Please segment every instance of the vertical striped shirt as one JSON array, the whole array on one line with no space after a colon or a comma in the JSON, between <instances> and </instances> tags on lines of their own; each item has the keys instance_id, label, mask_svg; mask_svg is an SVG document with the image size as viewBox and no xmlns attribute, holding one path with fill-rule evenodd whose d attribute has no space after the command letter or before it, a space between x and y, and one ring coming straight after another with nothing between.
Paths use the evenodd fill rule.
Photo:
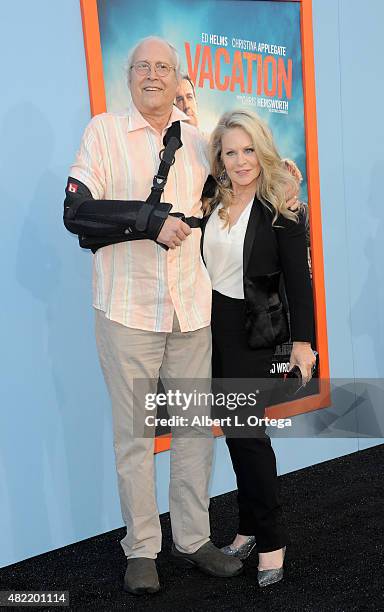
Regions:
<instances>
[{"instance_id":1,"label":"vertical striped shirt","mask_svg":"<svg viewBox=\"0 0 384 612\"><path fill-rule=\"evenodd\" d=\"M197 227L178 248L166 251L151 240L130 241L101 248L94 254L93 267L93 306L105 312L107 318L132 328L170 333L175 311L182 331L192 331L209 325L211 306L211 286L208 274L200 255L201 230ZM90 190L94 199L146 200L159 165L159 152L163 147L163 138L166 130L174 121L181 120L181 138L184 146L175 153L175 164L171 167L162 200L173 204L172 212L181 212L188 216L201 216L201 194L209 169L206 153L206 144L196 128L188 124L186 115L174 107L168 125L161 135L146 121L133 104L126 113L105 113L95 116L86 128L76 159L70 170L70 175L84 183Z\"/></svg>"}]
</instances>

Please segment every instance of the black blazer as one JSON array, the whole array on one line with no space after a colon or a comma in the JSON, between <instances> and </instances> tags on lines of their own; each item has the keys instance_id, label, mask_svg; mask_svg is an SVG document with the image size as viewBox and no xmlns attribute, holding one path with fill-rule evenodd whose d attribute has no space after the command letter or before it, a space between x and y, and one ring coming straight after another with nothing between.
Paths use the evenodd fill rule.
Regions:
<instances>
[{"instance_id":1,"label":"black blazer","mask_svg":"<svg viewBox=\"0 0 384 612\"><path fill-rule=\"evenodd\" d=\"M272 347L287 341L290 335L292 341L313 341L314 322L312 289L308 266L305 223L303 217L296 223L280 215L272 227L273 214L255 196L245 234L243 254L243 281L246 306L246 327L249 345L253 348L263 348ZM284 304L281 276L283 279L289 307L290 325L290 333L287 314ZM202 219L202 229L201 252L203 257L204 232L209 215Z\"/></svg>"}]
</instances>

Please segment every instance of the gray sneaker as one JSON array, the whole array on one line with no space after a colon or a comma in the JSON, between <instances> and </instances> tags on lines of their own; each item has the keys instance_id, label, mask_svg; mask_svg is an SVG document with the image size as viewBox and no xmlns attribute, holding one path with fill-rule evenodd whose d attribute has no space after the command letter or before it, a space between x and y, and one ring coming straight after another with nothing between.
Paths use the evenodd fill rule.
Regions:
<instances>
[{"instance_id":1,"label":"gray sneaker","mask_svg":"<svg viewBox=\"0 0 384 612\"><path fill-rule=\"evenodd\" d=\"M219 577L230 577L238 575L242 572L243 566L240 559L233 557L227 556L210 541L198 549L195 553L189 554L180 552L173 543L172 547L171 554L180 561L186 564L193 565L205 573Z\"/></svg>"},{"instance_id":2,"label":"gray sneaker","mask_svg":"<svg viewBox=\"0 0 384 612\"><path fill-rule=\"evenodd\" d=\"M124 590L136 595L139 595L147 593L156 593L160 588L156 564L154 559L144 558L133 558L128 560L128 564L124 579Z\"/></svg>"}]
</instances>

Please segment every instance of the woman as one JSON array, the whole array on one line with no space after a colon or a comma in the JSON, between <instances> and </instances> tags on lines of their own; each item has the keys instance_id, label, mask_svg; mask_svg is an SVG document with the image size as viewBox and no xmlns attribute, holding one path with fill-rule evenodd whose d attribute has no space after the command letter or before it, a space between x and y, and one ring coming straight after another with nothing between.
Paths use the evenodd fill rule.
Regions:
<instances>
[{"instance_id":1,"label":"woman","mask_svg":"<svg viewBox=\"0 0 384 612\"><path fill-rule=\"evenodd\" d=\"M213 133L210 142L211 171L216 183L214 197L205 202L206 214L203 225L202 253L213 285L212 324L213 356L213 378L228 379L258 378L260 382L268 378L275 346L287 340L289 335L287 319L279 292L280 277L283 273L290 311L291 338L293 343L289 367L300 366L304 385L310 379L315 360L311 347L313 328L313 303L306 253L305 227L297 214L287 209L286 192L297 189L294 179L284 166L273 142L271 132L255 113L241 110L224 114ZM256 435L238 436L233 428L225 434L238 484L239 528L234 541L223 549L226 553L245 559L256 544L259 555L258 581L261 587L282 580L283 562L287 540L277 488L276 460L269 438L263 429ZM267 400L266 391L256 410L250 405L240 411L262 416Z\"/></svg>"}]
</instances>

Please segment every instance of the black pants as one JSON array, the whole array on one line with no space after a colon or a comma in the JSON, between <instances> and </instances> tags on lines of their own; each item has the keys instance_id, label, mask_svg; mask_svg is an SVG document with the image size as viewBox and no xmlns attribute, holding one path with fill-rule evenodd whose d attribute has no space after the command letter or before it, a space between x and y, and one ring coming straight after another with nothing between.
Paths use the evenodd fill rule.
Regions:
<instances>
[{"instance_id":1,"label":"black pants","mask_svg":"<svg viewBox=\"0 0 384 612\"><path fill-rule=\"evenodd\" d=\"M259 428L252 437L244 437L243 431L237 436L234 428L226 432L223 427L237 481L238 490L239 522L238 533L244 535L255 535L258 552L268 552L281 548L288 542L283 522L282 509L279 497L275 455L265 428ZM233 299L213 290L212 315L213 369L213 379L232 379L232 381L221 381L221 388L240 390L234 379L257 379L262 382L268 379L274 348L255 350L248 348L245 330L245 300ZM265 392L257 407L245 406L243 410L245 415L252 413L259 418L263 416L269 393Z\"/></svg>"}]
</instances>

